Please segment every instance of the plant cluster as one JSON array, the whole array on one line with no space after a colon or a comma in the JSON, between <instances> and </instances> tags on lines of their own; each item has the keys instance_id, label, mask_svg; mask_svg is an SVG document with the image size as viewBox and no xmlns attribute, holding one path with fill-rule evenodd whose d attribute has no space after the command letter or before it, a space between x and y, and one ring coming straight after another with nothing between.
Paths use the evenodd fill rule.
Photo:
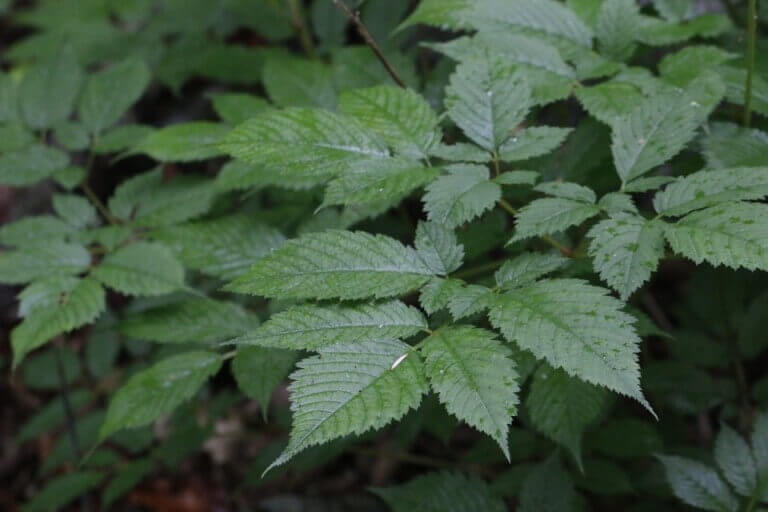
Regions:
<instances>
[{"instance_id":1,"label":"plant cluster","mask_svg":"<svg viewBox=\"0 0 768 512\"><path fill-rule=\"evenodd\" d=\"M230 470L252 488L333 465L347 457L390 457L408 471L375 483L364 510L500 511L679 510L683 506L719 512L755 512L768 506L768 403L768 335L768 203L768 62L754 55L768 48L755 1L725 3L711 12L688 0L435 0L335 0L40 0L24 7L0 0L14 32L0 72L0 184L43 198L44 204L0 228L0 281L17 288L19 324L12 328L6 374L47 401L14 435L20 445L45 435L56 440L26 491L27 511L57 510L77 500L116 508L143 480L198 455L221 421L234 416L263 442L246 470ZM239 483L230 499L254 511ZM287 380L290 408L273 397Z\"/></svg>"}]
</instances>

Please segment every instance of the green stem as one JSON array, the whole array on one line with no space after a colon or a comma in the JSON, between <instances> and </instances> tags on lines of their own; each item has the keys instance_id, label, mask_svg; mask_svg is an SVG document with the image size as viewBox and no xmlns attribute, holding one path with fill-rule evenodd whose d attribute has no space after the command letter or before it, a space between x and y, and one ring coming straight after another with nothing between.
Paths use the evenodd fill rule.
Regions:
<instances>
[{"instance_id":1,"label":"green stem","mask_svg":"<svg viewBox=\"0 0 768 512\"><path fill-rule=\"evenodd\" d=\"M751 123L751 107L752 99L753 79L755 64L755 55L757 23L757 0L748 0L747 15L747 46L746 50L747 66L747 72L745 88L744 107L744 127L750 127Z\"/></svg>"},{"instance_id":2,"label":"green stem","mask_svg":"<svg viewBox=\"0 0 768 512\"><path fill-rule=\"evenodd\" d=\"M574 250L565 246L550 236L548 235L543 235L538 238L540 238L551 246L559 251L562 255L570 258L574 256ZM501 207L511 215L514 216L518 213L518 210L505 200L501 198L498 203Z\"/></svg>"},{"instance_id":3,"label":"green stem","mask_svg":"<svg viewBox=\"0 0 768 512\"><path fill-rule=\"evenodd\" d=\"M300 0L288 0L288 4L290 9L292 23L296 31L303 49L309 58L315 58L315 49L311 34L307 25L303 5Z\"/></svg>"},{"instance_id":4,"label":"green stem","mask_svg":"<svg viewBox=\"0 0 768 512\"><path fill-rule=\"evenodd\" d=\"M458 279L466 279L485 274L494 271L503 265L506 260L507 259L490 262L466 269L457 272L451 276Z\"/></svg>"}]
</instances>

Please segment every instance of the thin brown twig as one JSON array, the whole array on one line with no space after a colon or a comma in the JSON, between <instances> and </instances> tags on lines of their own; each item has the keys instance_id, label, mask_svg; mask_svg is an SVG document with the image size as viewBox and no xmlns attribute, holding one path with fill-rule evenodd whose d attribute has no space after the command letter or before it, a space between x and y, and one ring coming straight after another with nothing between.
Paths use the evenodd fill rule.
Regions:
<instances>
[{"instance_id":1,"label":"thin brown twig","mask_svg":"<svg viewBox=\"0 0 768 512\"><path fill-rule=\"evenodd\" d=\"M315 58L315 49L311 34L307 25L303 7L300 0L288 0L289 7L291 12L291 21L298 35L301 44L305 52L309 58Z\"/></svg>"},{"instance_id":2,"label":"thin brown twig","mask_svg":"<svg viewBox=\"0 0 768 512\"><path fill-rule=\"evenodd\" d=\"M343 0L333 0L335 5L348 17L355 26L358 32L365 42L372 50L385 68L393 80L402 88L407 88L407 86L384 54L361 20L359 12L353 12L346 4Z\"/></svg>"}]
</instances>

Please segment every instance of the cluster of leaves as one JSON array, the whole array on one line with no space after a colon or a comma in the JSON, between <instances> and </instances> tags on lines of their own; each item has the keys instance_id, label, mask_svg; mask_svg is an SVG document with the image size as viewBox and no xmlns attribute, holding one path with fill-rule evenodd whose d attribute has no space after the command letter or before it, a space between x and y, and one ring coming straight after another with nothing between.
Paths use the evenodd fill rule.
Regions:
<instances>
[{"instance_id":1,"label":"cluster of leaves","mask_svg":"<svg viewBox=\"0 0 768 512\"><path fill-rule=\"evenodd\" d=\"M744 103L748 75L752 94L748 105L763 127L768 110L768 67L750 67L735 44L742 32L726 14L699 14L691 1L657 0L644 9L633 0L478 0L366 1L359 20L383 48L349 44L350 21L328 0L310 3L243 0L49 0L11 11L15 22L37 29L5 52L10 71L0 74L0 185L54 189L49 210L0 227L0 282L23 286L18 295L20 323L11 331L12 365L29 387L44 390L75 384L74 392L51 400L17 435L21 442L62 426L71 408L78 413L73 436L61 435L42 472L66 466L72 437L83 468L54 478L30 503L27 510L50 510L98 488L107 507L161 465L171 467L210 437L213 422L246 396L261 404L264 420L291 427L287 440L268 445L251 470L256 474L305 469L344 452L351 439L400 421L404 450L423 432L447 442L460 423L487 435L498 448L479 443L456 461L506 467L489 482L455 471L426 473L400 486L373 490L394 510L502 510L514 498L522 511L588 510L590 501L641 493L640 511L658 507L672 492L690 506L719 511L753 510L768 503L768 422L752 405L768 403L768 381L744 377L744 364L760 364L768 346L760 325L768 311L768 204L768 134L731 122ZM135 103L172 91L179 95L193 81L211 84L209 119L155 126ZM715 443L715 459L726 480L700 462L671 454L685 445L685 419L714 415L747 431L755 419L751 447L724 423ZM686 289L676 308L658 305L647 284L664 260L684 267ZM101 197L90 186L124 161L143 167ZM269 408L271 394L290 374L291 418ZM101 397L76 383L119 381L119 389ZM156 440L151 425L168 416L172 434ZM423 25L443 30L441 42L423 42ZM228 370L239 391L210 382ZM280 42L303 41L305 58ZM208 418L200 422L191 411L203 402Z\"/></svg>"}]
</instances>

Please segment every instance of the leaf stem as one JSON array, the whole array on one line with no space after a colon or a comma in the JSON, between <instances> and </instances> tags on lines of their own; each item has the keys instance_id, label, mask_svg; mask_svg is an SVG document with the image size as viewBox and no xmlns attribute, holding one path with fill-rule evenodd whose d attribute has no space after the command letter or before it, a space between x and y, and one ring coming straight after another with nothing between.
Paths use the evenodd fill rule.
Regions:
<instances>
[{"instance_id":1,"label":"leaf stem","mask_svg":"<svg viewBox=\"0 0 768 512\"><path fill-rule=\"evenodd\" d=\"M307 24L303 6L300 0L288 0L288 4L291 12L291 21L296 31L303 49L309 58L314 59L316 54L312 37Z\"/></svg>"},{"instance_id":2,"label":"leaf stem","mask_svg":"<svg viewBox=\"0 0 768 512\"><path fill-rule=\"evenodd\" d=\"M751 123L751 107L752 99L753 79L755 64L755 54L757 23L757 0L748 0L747 15L747 46L746 50L747 68L744 103L744 116L743 123L746 128L750 127Z\"/></svg>"},{"instance_id":3,"label":"leaf stem","mask_svg":"<svg viewBox=\"0 0 768 512\"><path fill-rule=\"evenodd\" d=\"M382 51L361 20L359 12L353 12L346 4L343 0L333 0L335 5L348 17L355 26L359 34L371 49L390 75L393 80L402 88L408 88L395 69L385 56Z\"/></svg>"},{"instance_id":4,"label":"leaf stem","mask_svg":"<svg viewBox=\"0 0 768 512\"><path fill-rule=\"evenodd\" d=\"M80 187L99 212L109 224L116 225L120 224L120 221L112 215L106 205L102 202L94 191L90 186L88 181L90 177L95 158L95 154L93 150L97 139L95 137L89 148L89 154L85 169L85 176L83 180L80 184Z\"/></svg>"},{"instance_id":5,"label":"leaf stem","mask_svg":"<svg viewBox=\"0 0 768 512\"><path fill-rule=\"evenodd\" d=\"M459 279L465 279L485 274L489 272L494 271L503 265L506 259L503 259L483 264L456 272L451 277Z\"/></svg>"},{"instance_id":6,"label":"leaf stem","mask_svg":"<svg viewBox=\"0 0 768 512\"><path fill-rule=\"evenodd\" d=\"M574 257L574 250L562 244L550 236L548 235L543 235L538 237L560 252L564 256L570 258ZM512 216L516 216L519 211L508 202L502 198L498 202L499 205Z\"/></svg>"}]
</instances>

